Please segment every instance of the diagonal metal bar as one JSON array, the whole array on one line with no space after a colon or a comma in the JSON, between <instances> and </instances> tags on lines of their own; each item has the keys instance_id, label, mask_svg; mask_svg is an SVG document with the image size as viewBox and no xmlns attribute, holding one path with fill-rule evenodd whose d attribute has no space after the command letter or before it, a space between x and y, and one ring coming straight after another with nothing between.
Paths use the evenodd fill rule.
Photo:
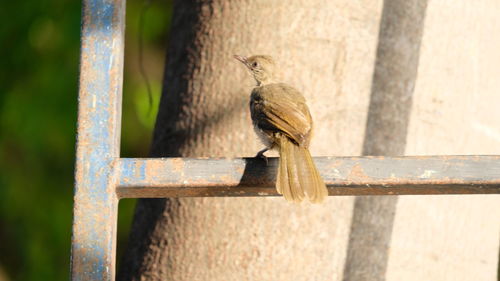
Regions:
<instances>
[{"instance_id":1,"label":"diagonal metal bar","mask_svg":"<svg viewBox=\"0 0 500 281\"><path fill-rule=\"evenodd\" d=\"M114 165L119 156L119 149L123 68L124 24L125 0L83 0L82 17L80 80L78 120L77 154L75 176L74 214L71 257L71 280L114 280L117 213L118 199L115 192L116 181Z\"/></svg>"},{"instance_id":2,"label":"diagonal metal bar","mask_svg":"<svg viewBox=\"0 0 500 281\"><path fill-rule=\"evenodd\" d=\"M500 194L500 156L428 156L424 157L324 157L314 158L319 170L329 189L330 195L395 195L428 194ZM121 158L118 164L118 182L117 193L120 198L140 198L219 196L270 196L277 195L274 187L277 158L271 158L267 167L262 160L253 158L227 159L198 159L176 158L134 159Z\"/></svg>"}]
</instances>

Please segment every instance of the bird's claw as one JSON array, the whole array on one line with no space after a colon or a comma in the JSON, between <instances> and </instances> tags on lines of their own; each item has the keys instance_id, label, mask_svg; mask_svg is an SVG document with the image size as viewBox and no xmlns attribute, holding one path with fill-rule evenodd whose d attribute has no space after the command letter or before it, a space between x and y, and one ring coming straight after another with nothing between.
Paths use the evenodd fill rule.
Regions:
<instances>
[{"instance_id":1,"label":"bird's claw","mask_svg":"<svg viewBox=\"0 0 500 281\"><path fill-rule=\"evenodd\" d=\"M259 158L265 161L267 167L268 165L268 157L263 154L269 149L265 148L267 149L264 149L258 152L256 156L254 157Z\"/></svg>"}]
</instances>

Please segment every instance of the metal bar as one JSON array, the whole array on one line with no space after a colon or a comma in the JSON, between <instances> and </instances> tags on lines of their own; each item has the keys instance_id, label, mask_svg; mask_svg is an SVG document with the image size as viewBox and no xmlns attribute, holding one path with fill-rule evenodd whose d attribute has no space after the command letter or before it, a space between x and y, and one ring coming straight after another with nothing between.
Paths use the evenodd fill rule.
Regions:
<instances>
[{"instance_id":1,"label":"metal bar","mask_svg":"<svg viewBox=\"0 0 500 281\"><path fill-rule=\"evenodd\" d=\"M328 187L330 195L399 195L422 194L500 194L500 156L431 156L427 157L322 157L314 158L319 170ZM119 181L116 194L121 198L140 198L218 196L272 196L277 195L274 187L277 158L270 158L267 167L261 159L248 158L238 159L198 159L176 158L136 159L121 158L119 164Z\"/></svg>"},{"instance_id":2,"label":"metal bar","mask_svg":"<svg viewBox=\"0 0 500 281\"><path fill-rule=\"evenodd\" d=\"M119 156L119 152L123 66L125 0L83 0L82 18L80 80L76 169L75 175L74 213L73 224L71 271L72 280L114 280L115 264L117 209L118 200L115 189L117 179L114 166Z\"/></svg>"}]
</instances>

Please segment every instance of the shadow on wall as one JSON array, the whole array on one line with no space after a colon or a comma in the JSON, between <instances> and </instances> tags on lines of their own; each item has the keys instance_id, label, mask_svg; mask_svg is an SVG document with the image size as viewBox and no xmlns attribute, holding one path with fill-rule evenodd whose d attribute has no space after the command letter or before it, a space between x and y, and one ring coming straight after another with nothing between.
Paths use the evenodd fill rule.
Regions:
<instances>
[{"instance_id":1,"label":"shadow on wall","mask_svg":"<svg viewBox=\"0 0 500 281\"><path fill-rule=\"evenodd\" d=\"M407 132L412 106L412 97L417 76L421 42L427 5L427 0L385 0L382 11L377 51L363 149L363 155L392 156L403 155L405 151ZM354 207L343 280L347 281L368 280L385 280L390 245L397 202L397 196L386 197L356 197Z\"/></svg>"}]
</instances>

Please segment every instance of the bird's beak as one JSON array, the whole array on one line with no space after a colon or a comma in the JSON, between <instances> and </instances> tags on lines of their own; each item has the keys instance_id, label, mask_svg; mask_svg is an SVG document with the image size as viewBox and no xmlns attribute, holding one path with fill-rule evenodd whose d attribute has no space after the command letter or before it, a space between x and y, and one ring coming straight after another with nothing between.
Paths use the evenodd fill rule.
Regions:
<instances>
[{"instance_id":1,"label":"bird's beak","mask_svg":"<svg viewBox=\"0 0 500 281\"><path fill-rule=\"evenodd\" d=\"M234 58L246 65L247 65L247 57L238 55L234 55Z\"/></svg>"}]
</instances>

